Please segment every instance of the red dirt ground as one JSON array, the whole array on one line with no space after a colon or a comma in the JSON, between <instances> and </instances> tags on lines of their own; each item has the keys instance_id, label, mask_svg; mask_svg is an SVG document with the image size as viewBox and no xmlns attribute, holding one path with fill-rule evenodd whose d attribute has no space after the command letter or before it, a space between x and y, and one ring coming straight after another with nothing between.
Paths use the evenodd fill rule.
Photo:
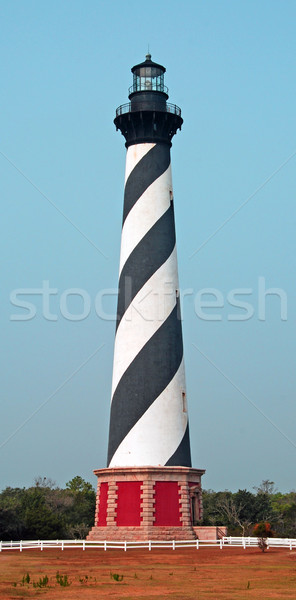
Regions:
<instances>
[{"instance_id":1,"label":"red dirt ground","mask_svg":"<svg viewBox=\"0 0 296 600\"><path fill-rule=\"evenodd\" d=\"M88 549L84 552L80 549L32 551L3 551L0 555L0 600L17 600L41 597L47 600L74 599L91 600L95 599L106 600L162 600L168 598L172 600L196 600L277 599L296 600L296 552L283 549L271 549L264 554L258 549L251 549L232 548L213 548L166 550L129 550L125 552L121 550L107 550ZM45 575L49 578L49 585L42 589L33 587L32 583ZM57 570L62 575L67 575L71 585L67 587L61 587L56 580ZM29 584L21 584L22 578L28 572L31 579ZM111 574L123 575L122 581L116 581Z\"/></svg>"}]
</instances>

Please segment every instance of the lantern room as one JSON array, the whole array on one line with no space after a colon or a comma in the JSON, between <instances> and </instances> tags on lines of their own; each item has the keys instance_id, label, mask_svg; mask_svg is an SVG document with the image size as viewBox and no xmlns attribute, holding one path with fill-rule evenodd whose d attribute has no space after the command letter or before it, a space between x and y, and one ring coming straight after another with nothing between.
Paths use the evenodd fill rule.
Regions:
<instances>
[{"instance_id":1,"label":"lantern room","mask_svg":"<svg viewBox=\"0 0 296 600\"><path fill-rule=\"evenodd\" d=\"M133 85L129 89L129 98L135 93L142 92L161 92L167 95L168 94L168 90L164 83L164 74L166 70L163 66L156 63L151 60L151 55L147 54L144 62L134 66L131 70L133 74Z\"/></svg>"}]
</instances>

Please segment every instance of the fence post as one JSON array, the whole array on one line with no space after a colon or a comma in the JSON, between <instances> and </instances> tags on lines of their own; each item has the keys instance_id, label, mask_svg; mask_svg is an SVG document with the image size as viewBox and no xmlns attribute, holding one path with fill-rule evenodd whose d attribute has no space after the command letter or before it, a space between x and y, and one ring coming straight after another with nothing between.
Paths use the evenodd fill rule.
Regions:
<instances>
[{"instance_id":1,"label":"fence post","mask_svg":"<svg viewBox=\"0 0 296 600\"><path fill-rule=\"evenodd\" d=\"M148 543L149 547L149 551L151 551L151 541L150 539Z\"/></svg>"},{"instance_id":2,"label":"fence post","mask_svg":"<svg viewBox=\"0 0 296 600\"><path fill-rule=\"evenodd\" d=\"M107 543L105 539L104 544L104 549L106 552L107 548Z\"/></svg>"},{"instance_id":3,"label":"fence post","mask_svg":"<svg viewBox=\"0 0 296 600\"><path fill-rule=\"evenodd\" d=\"M64 549L64 540L62 540L61 547L62 552Z\"/></svg>"},{"instance_id":4,"label":"fence post","mask_svg":"<svg viewBox=\"0 0 296 600\"><path fill-rule=\"evenodd\" d=\"M222 550L223 546L222 539L220 539L220 550Z\"/></svg>"},{"instance_id":5,"label":"fence post","mask_svg":"<svg viewBox=\"0 0 296 600\"><path fill-rule=\"evenodd\" d=\"M128 550L127 549L127 543L125 540L124 545L124 551Z\"/></svg>"},{"instance_id":6,"label":"fence post","mask_svg":"<svg viewBox=\"0 0 296 600\"><path fill-rule=\"evenodd\" d=\"M85 540L83 540L83 551L85 551Z\"/></svg>"},{"instance_id":7,"label":"fence post","mask_svg":"<svg viewBox=\"0 0 296 600\"><path fill-rule=\"evenodd\" d=\"M0 552L2 552L2 541L0 541Z\"/></svg>"},{"instance_id":8,"label":"fence post","mask_svg":"<svg viewBox=\"0 0 296 600\"><path fill-rule=\"evenodd\" d=\"M243 536L242 541L243 548L245 551L246 547L246 541L244 537Z\"/></svg>"},{"instance_id":9,"label":"fence post","mask_svg":"<svg viewBox=\"0 0 296 600\"><path fill-rule=\"evenodd\" d=\"M292 550L292 541L290 538L290 550Z\"/></svg>"},{"instance_id":10,"label":"fence post","mask_svg":"<svg viewBox=\"0 0 296 600\"><path fill-rule=\"evenodd\" d=\"M196 542L196 549L199 549L199 540L197 537Z\"/></svg>"},{"instance_id":11,"label":"fence post","mask_svg":"<svg viewBox=\"0 0 296 600\"><path fill-rule=\"evenodd\" d=\"M20 552L22 552L22 541L20 541Z\"/></svg>"},{"instance_id":12,"label":"fence post","mask_svg":"<svg viewBox=\"0 0 296 600\"><path fill-rule=\"evenodd\" d=\"M40 548L42 552L43 550L43 541L41 541Z\"/></svg>"},{"instance_id":13,"label":"fence post","mask_svg":"<svg viewBox=\"0 0 296 600\"><path fill-rule=\"evenodd\" d=\"M172 547L173 550L175 550L175 540L173 540Z\"/></svg>"}]
</instances>

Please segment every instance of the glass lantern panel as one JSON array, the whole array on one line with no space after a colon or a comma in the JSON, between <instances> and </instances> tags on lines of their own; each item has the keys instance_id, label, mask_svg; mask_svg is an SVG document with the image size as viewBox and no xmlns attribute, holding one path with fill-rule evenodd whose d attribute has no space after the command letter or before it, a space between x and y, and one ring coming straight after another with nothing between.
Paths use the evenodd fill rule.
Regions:
<instances>
[{"instance_id":1,"label":"glass lantern panel","mask_svg":"<svg viewBox=\"0 0 296 600\"><path fill-rule=\"evenodd\" d=\"M164 91L164 75L162 70L152 67L142 67L136 71L133 75L133 91Z\"/></svg>"}]
</instances>

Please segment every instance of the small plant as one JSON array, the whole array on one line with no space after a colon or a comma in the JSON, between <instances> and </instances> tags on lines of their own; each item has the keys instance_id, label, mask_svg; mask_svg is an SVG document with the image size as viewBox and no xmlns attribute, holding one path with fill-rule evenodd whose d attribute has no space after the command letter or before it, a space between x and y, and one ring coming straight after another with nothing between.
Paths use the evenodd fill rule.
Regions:
<instances>
[{"instance_id":1,"label":"small plant","mask_svg":"<svg viewBox=\"0 0 296 600\"><path fill-rule=\"evenodd\" d=\"M36 588L43 588L48 586L48 584L49 580L47 575L43 576L45 577L40 577L38 581L36 582L33 581L33 587Z\"/></svg>"},{"instance_id":2,"label":"small plant","mask_svg":"<svg viewBox=\"0 0 296 600\"><path fill-rule=\"evenodd\" d=\"M82 577L79 577L79 582L82 584L86 584L88 581L88 575L86 575Z\"/></svg>"},{"instance_id":3,"label":"small plant","mask_svg":"<svg viewBox=\"0 0 296 600\"><path fill-rule=\"evenodd\" d=\"M138 576L136 572L134 575L134 579L138 579Z\"/></svg>"},{"instance_id":4,"label":"small plant","mask_svg":"<svg viewBox=\"0 0 296 600\"><path fill-rule=\"evenodd\" d=\"M250 589L250 581L248 581L247 586L246 590L247 589Z\"/></svg>"},{"instance_id":5,"label":"small plant","mask_svg":"<svg viewBox=\"0 0 296 600\"><path fill-rule=\"evenodd\" d=\"M29 574L27 571L26 575L24 575L22 579L21 584L23 586L30 583L30 579L31 579Z\"/></svg>"},{"instance_id":6,"label":"small plant","mask_svg":"<svg viewBox=\"0 0 296 600\"><path fill-rule=\"evenodd\" d=\"M272 532L270 523L266 522L260 522L254 526L253 534L258 537L258 546L262 551L263 553L267 548L267 543L266 541L268 537L272 537L273 536L273 532Z\"/></svg>"},{"instance_id":7,"label":"small plant","mask_svg":"<svg viewBox=\"0 0 296 600\"><path fill-rule=\"evenodd\" d=\"M71 582L69 582L67 574L63 575L61 575L58 571L56 574L56 580L58 584L62 587L66 587L70 586Z\"/></svg>"},{"instance_id":8,"label":"small plant","mask_svg":"<svg viewBox=\"0 0 296 600\"><path fill-rule=\"evenodd\" d=\"M110 575L111 579L116 580L114 581L120 582L122 581L124 576L117 573L112 573L111 571Z\"/></svg>"}]
</instances>

